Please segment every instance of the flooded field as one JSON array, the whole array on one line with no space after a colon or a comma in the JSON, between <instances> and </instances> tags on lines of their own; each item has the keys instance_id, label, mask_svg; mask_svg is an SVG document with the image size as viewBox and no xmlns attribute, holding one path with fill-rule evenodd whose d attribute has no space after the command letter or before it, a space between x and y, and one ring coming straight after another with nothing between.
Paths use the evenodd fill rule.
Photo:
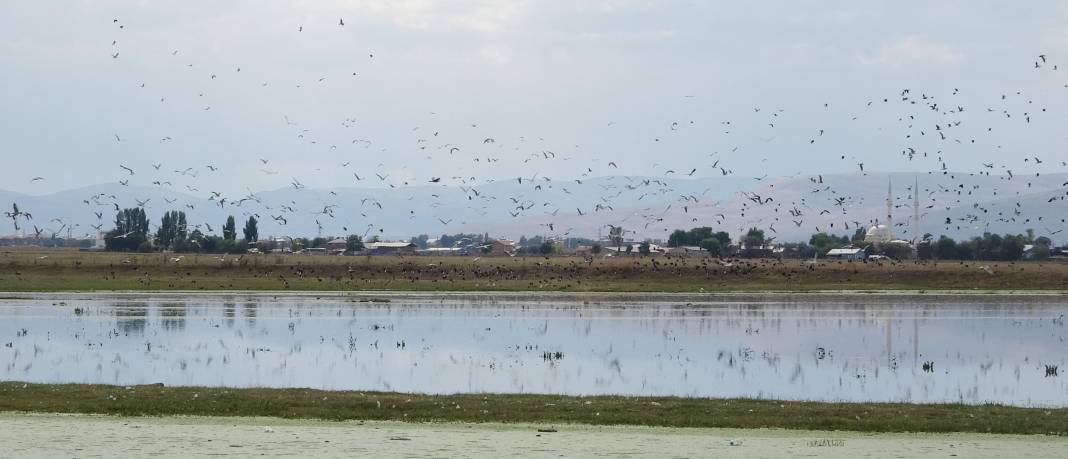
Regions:
<instances>
[{"instance_id":1,"label":"flooded field","mask_svg":"<svg viewBox=\"0 0 1068 459\"><path fill-rule=\"evenodd\" d=\"M1068 309L1068 299L1050 296L719 296L699 302L587 300L483 297L399 296L376 302L344 297L245 295L127 295L59 294L0 299L0 380L57 383L151 384L250 387L301 387L431 393L545 393L579 395L671 395L701 397L751 397L800 400L998 403L1026 406L1068 406L1064 315Z\"/></svg>"}]
</instances>

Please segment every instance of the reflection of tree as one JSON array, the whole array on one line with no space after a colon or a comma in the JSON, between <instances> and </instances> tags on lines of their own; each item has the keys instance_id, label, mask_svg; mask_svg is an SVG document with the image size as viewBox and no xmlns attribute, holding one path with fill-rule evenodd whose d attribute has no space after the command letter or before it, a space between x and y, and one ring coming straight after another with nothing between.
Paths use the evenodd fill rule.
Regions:
<instances>
[{"instance_id":1,"label":"reflection of tree","mask_svg":"<svg viewBox=\"0 0 1068 459\"><path fill-rule=\"evenodd\" d=\"M133 334L138 335L143 335L146 327L148 306L144 303L133 303L129 304L116 304L112 309L115 320L116 327L125 335Z\"/></svg>"},{"instance_id":2,"label":"reflection of tree","mask_svg":"<svg viewBox=\"0 0 1068 459\"><path fill-rule=\"evenodd\" d=\"M233 303L224 303L223 308L223 312L227 327L232 329L234 322L236 311L236 305Z\"/></svg>"},{"instance_id":3,"label":"reflection of tree","mask_svg":"<svg viewBox=\"0 0 1068 459\"><path fill-rule=\"evenodd\" d=\"M255 325L257 314L257 308L258 304L253 302L248 302L243 305L242 313L248 322L249 328Z\"/></svg>"},{"instance_id":4,"label":"reflection of tree","mask_svg":"<svg viewBox=\"0 0 1068 459\"><path fill-rule=\"evenodd\" d=\"M169 331L178 330L184 330L186 319L186 305L183 303L162 303L160 306L161 325L164 329Z\"/></svg>"}]
</instances>

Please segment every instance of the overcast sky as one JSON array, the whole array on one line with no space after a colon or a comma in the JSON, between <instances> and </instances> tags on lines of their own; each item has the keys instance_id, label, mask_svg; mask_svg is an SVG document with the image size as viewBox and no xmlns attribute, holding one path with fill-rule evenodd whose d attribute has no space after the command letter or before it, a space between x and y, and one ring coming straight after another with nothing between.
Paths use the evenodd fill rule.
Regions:
<instances>
[{"instance_id":1,"label":"overcast sky","mask_svg":"<svg viewBox=\"0 0 1068 459\"><path fill-rule=\"evenodd\" d=\"M722 173L713 163L743 175L850 172L862 161L869 170L924 171L941 167L974 172L982 161L1026 171L1025 156L1065 159L1068 68L1053 70L1058 61L1068 67L1068 3L1059 1L819 2L791 1L725 2L655 1L460 1L396 0L368 1L164 1L15 0L0 2L0 152L0 188L37 194L127 178L119 163L137 170L136 183L162 180L231 192L285 187L294 179L315 187L404 185L439 177L473 177L481 181L539 174L556 178L623 174L664 175L668 169L707 177ZM933 128L949 118L899 100L905 87L916 97L933 95L945 109L966 107L952 141L936 141ZM911 146L931 156L909 161L900 153ZM1033 68L1041 53L1050 61L1040 69ZM197 179L172 172L192 167ZM927 127L920 139L908 123Z\"/></svg>"}]
</instances>

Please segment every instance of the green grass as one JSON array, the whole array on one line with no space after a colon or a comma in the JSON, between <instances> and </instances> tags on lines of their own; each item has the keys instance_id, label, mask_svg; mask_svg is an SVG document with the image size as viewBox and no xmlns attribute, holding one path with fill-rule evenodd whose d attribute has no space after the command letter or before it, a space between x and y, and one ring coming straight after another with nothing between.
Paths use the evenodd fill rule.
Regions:
<instances>
[{"instance_id":1,"label":"green grass","mask_svg":"<svg viewBox=\"0 0 1068 459\"><path fill-rule=\"evenodd\" d=\"M994 405L852 403L795 402L767 400L658 397L576 397L549 395L495 395L491 394L433 395L299 389L242 389L187 387L28 384L20 382L0 382L0 411L69 413L137 416L193 415L198 416L261 416L300 419L345 420L389 420L415 422L491 422L570 423L598 425L632 425L678 427L763 428L876 432L960 432L1068 435L1068 409L1023 408Z\"/></svg>"}]
</instances>

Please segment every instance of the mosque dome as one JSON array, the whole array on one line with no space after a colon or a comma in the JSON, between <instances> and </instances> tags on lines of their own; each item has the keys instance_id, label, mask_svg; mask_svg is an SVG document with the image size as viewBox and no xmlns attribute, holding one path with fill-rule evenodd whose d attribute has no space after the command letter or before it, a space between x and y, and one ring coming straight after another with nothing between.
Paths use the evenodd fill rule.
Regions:
<instances>
[{"instance_id":1,"label":"mosque dome","mask_svg":"<svg viewBox=\"0 0 1068 459\"><path fill-rule=\"evenodd\" d=\"M870 227L865 234L865 242L876 244L882 244L893 240L892 232L888 226L883 224L878 224Z\"/></svg>"}]
</instances>

